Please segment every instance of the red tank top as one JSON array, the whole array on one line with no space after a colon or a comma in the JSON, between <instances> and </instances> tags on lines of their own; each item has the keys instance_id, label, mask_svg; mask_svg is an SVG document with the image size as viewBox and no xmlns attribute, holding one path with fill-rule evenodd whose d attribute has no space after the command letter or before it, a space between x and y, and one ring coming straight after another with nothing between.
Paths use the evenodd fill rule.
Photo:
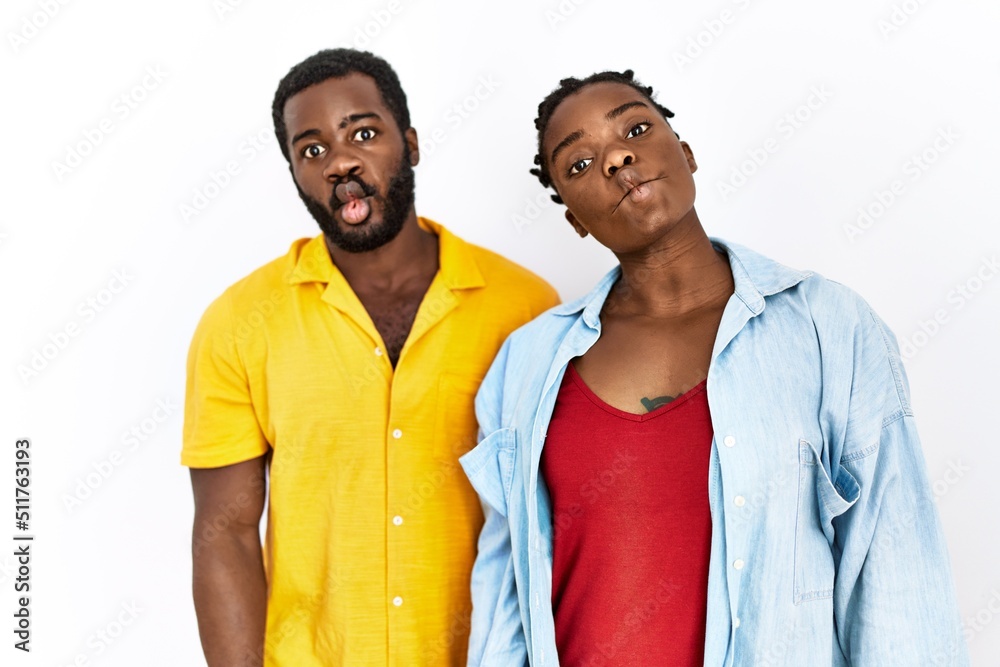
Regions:
<instances>
[{"instance_id":1,"label":"red tank top","mask_svg":"<svg viewBox=\"0 0 1000 667\"><path fill-rule=\"evenodd\" d=\"M553 608L559 660L564 667L591 667L629 665L699 666L703 664L711 526L708 498L709 457L713 433L709 413L705 381L669 403L646 414L631 414L608 405L589 389L570 363L560 388L542 454L541 470L550 493L553 516Z\"/></svg>"}]
</instances>

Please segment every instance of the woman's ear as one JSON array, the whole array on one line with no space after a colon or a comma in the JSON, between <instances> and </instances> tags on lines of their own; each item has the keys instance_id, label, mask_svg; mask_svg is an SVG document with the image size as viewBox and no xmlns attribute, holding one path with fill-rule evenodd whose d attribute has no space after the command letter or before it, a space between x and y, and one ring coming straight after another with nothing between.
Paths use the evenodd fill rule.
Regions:
<instances>
[{"instance_id":1,"label":"woman's ear","mask_svg":"<svg viewBox=\"0 0 1000 667\"><path fill-rule=\"evenodd\" d=\"M585 238L589 233L580 223L572 212L567 207L565 214L566 219L581 238Z\"/></svg>"}]
</instances>

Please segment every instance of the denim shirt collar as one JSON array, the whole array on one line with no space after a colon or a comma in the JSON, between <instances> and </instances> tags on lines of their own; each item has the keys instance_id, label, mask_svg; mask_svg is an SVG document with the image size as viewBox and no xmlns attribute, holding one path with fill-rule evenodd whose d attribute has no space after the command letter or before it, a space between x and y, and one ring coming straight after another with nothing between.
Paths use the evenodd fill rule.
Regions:
<instances>
[{"instance_id":1,"label":"denim shirt collar","mask_svg":"<svg viewBox=\"0 0 1000 667\"><path fill-rule=\"evenodd\" d=\"M764 310L764 297L780 292L793 286L812 275L812 271L801 271L787 267L767 257L738 244L715 237L709 237L714 247L727 252L734 280L734 294L755 316ZM582 311L582 319L591 329L600 330L600 312L611 289L621 275L621 268L619 264L606 274L591 292L578 299L556 307L551 312L557 315L576 315Z\"/></svg>"}]
</instances>

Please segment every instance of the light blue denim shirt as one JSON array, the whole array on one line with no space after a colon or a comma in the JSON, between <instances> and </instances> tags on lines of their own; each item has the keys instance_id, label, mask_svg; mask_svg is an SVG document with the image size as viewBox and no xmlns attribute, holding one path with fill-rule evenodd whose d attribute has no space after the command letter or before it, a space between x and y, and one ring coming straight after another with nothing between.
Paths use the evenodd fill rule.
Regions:
<instances>
[{"instance_id":1,"label":"light blue denim shirt","mask_svg":"<svg viewBox=\"0 0 1000 667\"><path fill-rule=\"evenodd\" d=\"M947 551L930 487L895 337L858 294L816 274L790 269L734 243L711 239L729 258L736 287L724 310L708 370L707 391L714 432L707 478L713 532L709 570L705 665L876 666L968 665ZM481 498L486 518L472 575L473 611L468 664L504 667L558 665L551 598L553 534L550 499L538 465L562 376L570 359L584 354L601 335L600 309L621 271L615 268L585 298L552 309L508 337L475 398L482 439L460 462ZM622 619L624 636L636 630L644 613L655 613L663 588L651 581L648 595L635 601L635 613ZM604 664L619 665L610 649Z\"/></svg>"}]
</instances>

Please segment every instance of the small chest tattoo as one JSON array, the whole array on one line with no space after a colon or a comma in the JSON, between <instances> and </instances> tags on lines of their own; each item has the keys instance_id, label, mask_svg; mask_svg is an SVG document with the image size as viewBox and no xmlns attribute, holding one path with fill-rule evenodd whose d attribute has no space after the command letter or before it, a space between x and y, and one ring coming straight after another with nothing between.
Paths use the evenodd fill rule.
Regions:
<instances>
[{"instance_id":1,"label":"small chest tattoo","mask_svg":"<svg viewBox=\"0 0 1000 667\"><path fill-rule=\"evenodd\" d=\"M659 397L653 398L644 397L640 399L643 406L647 412L651 412L673 401L677 396L664 395Z\"/></svg>"}]
</instances>

